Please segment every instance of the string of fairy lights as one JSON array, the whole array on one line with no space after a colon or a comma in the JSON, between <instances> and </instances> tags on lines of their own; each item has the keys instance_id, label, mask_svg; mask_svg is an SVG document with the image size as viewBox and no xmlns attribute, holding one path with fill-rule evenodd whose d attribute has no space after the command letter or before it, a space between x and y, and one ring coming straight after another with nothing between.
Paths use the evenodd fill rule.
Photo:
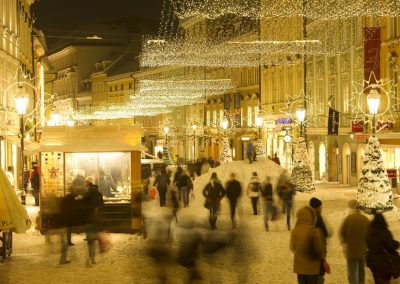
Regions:
<instances>
[{"instance_id":1,"label":"string of fairy lights","mask_svg":"<svg viewBox=\"0 0 400 284\"><path fill-rule=\"evenodd\" d=\"M259 0L169 0L174 9L175 15L183 20L198 16L209 19L215 19L228 14L233 14L237 16L257 18L302 16L312 19L339 19L363 16L388 16L392 17L400 14L400 4L395 0L339 0L331 1L309 0L284 0L280 1L266 0L267 1Z\"/></svg>"}]
</instances>

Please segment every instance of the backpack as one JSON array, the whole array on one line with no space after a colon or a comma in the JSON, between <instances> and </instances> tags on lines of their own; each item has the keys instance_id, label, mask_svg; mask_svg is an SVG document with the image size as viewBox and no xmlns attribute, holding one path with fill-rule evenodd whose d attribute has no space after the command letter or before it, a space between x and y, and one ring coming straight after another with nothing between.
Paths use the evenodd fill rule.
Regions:
<instances>
[{"instance_id":1,"label":"backpack","mask_svg":"<svg viewBox=\"0 0 400 284\"><path fill-rule=\"evenodd\" d=\"M256 182L252 184L251 189L253 192L259 192L261 188L261 184L258 182Z\"/></svg>"}]
</instances>

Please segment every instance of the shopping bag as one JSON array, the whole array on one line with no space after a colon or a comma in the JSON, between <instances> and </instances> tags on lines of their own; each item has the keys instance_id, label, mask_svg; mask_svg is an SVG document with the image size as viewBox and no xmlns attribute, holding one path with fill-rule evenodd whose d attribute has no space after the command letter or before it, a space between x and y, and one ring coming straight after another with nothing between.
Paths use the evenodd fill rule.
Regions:
<instances>
[{"instance_id":1,"label":"shopping bag","mask_svg":"<svg viewBox=\"0 0 400 284\"><path fill-rule=\"evenodd\" d=\"M110 250L111 246L111 239L110 234L105 232L101 232L98 237L98 241L99 249L100 253L104 253Z\"/></svg>"},{"instance_id":2,"label":"shopping bag","mask_svg":"<svg viewBox=\"0 0 400 284\"><path fill-rule=\"evenodd\" d=\"M151 187L149 190L149 198L153 200L155 200L157 196L157 188L155 187Z\"/></svg>"}]
</instances>

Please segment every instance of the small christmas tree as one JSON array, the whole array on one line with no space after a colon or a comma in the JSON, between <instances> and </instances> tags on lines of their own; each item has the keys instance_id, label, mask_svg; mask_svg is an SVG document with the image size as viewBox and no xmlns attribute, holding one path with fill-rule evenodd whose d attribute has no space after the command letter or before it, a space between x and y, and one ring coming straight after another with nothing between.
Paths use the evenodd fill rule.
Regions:
<instances>
[{"instance_id":1,"label":"small christmas tree","mask_svg":"<svg viewBox=\"0 0 400 284\"><path fill-rule=\"evenodd\" d=\"M257 159L258 158L264 158L266 157L266 153L263 146L263 142L262 139L257 139L256 150Z\"/></svg>"},{"instance_id":2,"label":"small christmas tree","mask_svg":"<svg viewBox=\"0 0 400 284\"><path fill-rule=\"evenodd\" d=\"M172 159L171 156L169 149L169 145L166 143L163 147L163 149L162 158L165 164L168 165L172 165L174 164Z\"/></svg>"},{"instance_id":3,"label":"small christmas tree","mask_svg":"<svg viewBox=\"0 0 400 284\"><path fill-rule=\"evenodd\" d=\"M388 178L379 142L375 136L370 136L368 142L366 151L363 158L362 171L359 181L357 200L358 206L366 211L379 210L387 210L393 208L393 199L392 192Z\"/></svg>"},{"instance_id":4,"label":"small christmas tree","mask_svg":"<svg viewBox=\"0 0 400 284\"><path fill-rule=\"evenodd\" d=\"M304 137L300 137L298 141L298 145L294 156L293 167L291 177L291 181L295 186L296 190L300 192L310 192L315 190L314 182L312 172L310 166L307 149L306 144Z\"/></svg>"},{"instance_id":5,"label":"small christmas tree","mask_svg":"<svg viewBox=\"0 0 400 284\"><path fill-rule=\"evenodd\" d=\"M222 144L221 151L219 159L221 164L225 164L229 162L232 162L232 158L231 151L229 144L228 138L226 137L224 137L222 141Z\"/></svg>"}]
</instances>

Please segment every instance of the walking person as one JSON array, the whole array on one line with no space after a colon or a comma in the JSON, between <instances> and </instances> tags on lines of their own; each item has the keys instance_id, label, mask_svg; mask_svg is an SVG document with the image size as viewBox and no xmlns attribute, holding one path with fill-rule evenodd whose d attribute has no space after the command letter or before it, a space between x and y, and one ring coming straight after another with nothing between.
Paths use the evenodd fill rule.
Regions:
<instances>
[{"instance_id":1,"label":"walking person","mask_svg":"<svg viewBox=\"0 0 400 284\"><path fill-rule=\"evenodd\" d=\"M268 175L263 182L262 185L262 196L264 203L265 207L264 214L264 220L265 230L267 231L269 230L268 221L271 218L278 213L274 211L276 210L276 206L274 206L273 197L273 188L271 183L271 179Z\"/></svg>"},{"instance_id":2,"label":"walking person","mask_svg":"<svg viewBox=\"0 0 400 284\"><path fill-rule=\"evenodd\" d=\"M331 237L332 235L332 231L329 231L325 222L322 216L322 201L317 198L314 197L310 199L309 204L315 211L316 215L316 218L315 227L320 229L322 233L322 237L326 253L327 251L327 238ZM324 282L324 277L325 273L330 273L330 270L329 265L326 260L325 258L321 263L320 273L318 281L318 284L323 284Z\"/></svg>"},{"instance_id":3,"label":"walking person","mask_svg":"<svg viewBox=\"0 0 400 284\"><path fill-rule=\"evenodd\" d=\"M369 224L369 219L358 210L356 199L349 202L350 213L344 220L340 229L340 237L345 249L345 253L347 261L347 275L349 284L361 284L365 283L365 262L367 251L366 237Z\"/></svg>"},{"instance_id":4,"label":"walking person","mask_svg":"<svg viewBox=\"0 0 400 284\"><path fill-rule=\"evenodd\" d=\"M253 156L254 146L251 140L249 140L246 147L246 156L249 160L250 165L253 161Z\"/></svg>"},{"instance_id":5,"label":"walking person","mask_svg":"<svg viewBox=\"0 0 400 284\"><path fill-rule=\"evenodd\" d=\"M279 193L282 200L284 211L286 213L287 227L290 232L291 229L291 218L293 205L293 201L295 193L295 189L293 184L290 182L288 178L284 178L279 186Z\"/></svg>"},{"instance_id":6,"label":"walking person","mask_svg":"<svg viewBox=\"0 0 400 284\"><path fill-rule=\"evenodd\" d=\"M394 240L392 234L389 229L384 217L381 213L376 213L373 220L370 223L367 232L366 243L367 241L367 257L366 259L367 265L370 269L373 275L374 280L376 284L388 284L393 277L399 277L400 273L400 262L397 250L399 247L399 242Z\"/></svg>"},{"instance_id":7,"label":"walking person","mask_svg":"<svg viewBox=\"0 0 400 284\"><path fill-rule=\"evenodd\" d=\"M153 186L156 186L159 194L160 203L160 207L165 207L166 205L166 197L168 186L170 183L170 179L166 170L165 167L161 169L154 182Z\"/></svg>"},{"instance_id":8,"label":"walking person","mask_svg":"<svg viewBox=\"0 0 400 284\"><path fill-rule=\"evenodd\" d=\"M260 196L261 190L261 185L258 178L257 172L253 172L252 175L251 180L247 187L247 195L250 197L253 211L253 215L258 215L258 201Z\"/></svg>"},{"instance_id":9,"label":"walking person","mask_svg":"<svg viewBox=\"0 0 400 284\"><path fill-rule=\"evenodd\" d=\"M217 174L214 171L211 176L211 180L210 181L205 187L203 190L203 195L205 198L205 207L210 210L210 215L209 219L210 229L214 230L217 229L216 224L217 218L217 214L220 204L221 199L224 197L226 193L225 190L219 181Z\"/></svg>"},{"instance_id":10,"label":"walking person","mask_svg":"<svg viewBox=\"0 0 400 284\"><path fill-rule=\"evenodd\" d=\"M184 207L188 207L189 203L189 194L192 189L193 191L193 184L191 179L187 173L185 172L187 171L182 171L181 175L179 177L177 184L179 188L179 192L181 192Z\"/></svg>"},{"instance_id":11,"label":"walking person","mask_svg":"<svg viewBox=\"0 0 400 284\"><path fill-rule=\"evenodd\" d=\"M93 177L89 176L85 179L88 190L80 202L84 212L84 218L86 225L86 237L88 249L88 257L86 263L87 266L92 266L90 265L96 264L95 255L95 242L98 238L99 226L98 212L98 208L103 205L103 197L99 190L97 185L95 185L95 181Z\"/></svg>"},{"instance_id":12,"label":"walking person","mask_svg":"<svg viewBox=\"0 0 400 284\"><path fill-rule=\"evenodd\" d=\"M35 201L35 206L39 206L39 199L40 183L40 179L38 169L36 165L34 167L33 165L33 170L30 178L31 186L33 190L33 194Z\"/></svg>"},{"instance_id":13,"label":"walking person","mask_svg":"<svg viewBox=\"0 0 400 284\"><path fill-rule=\"evenodd\" d=\"M295 226L290 235L290 249L294 254L293 271L297 274L298 284L318 284L321 265L325 258L326 253L321 229L316 227L315 228L316 218L316 214L314 209L309 206L305 206L297 211L296 217L298 218Z\"/></svg>"},{"instance_id":14,"label":"walking person","mask_svg":"<svg viewBox=\"0 0 400 284\"><path fill-rule=\"evenodd\" d=\"M236 179L235 173L231 173L230 175L230 179L226 184L225 189L226 187L226 194L229 201L230 207L230 213L232 225L233 230L236 226L235 215L237 203L238 198L241 196L242 190L242 186L240 182Z\"/></svg>"},{"instance_id":15,"label":"walking person","mask_svg":"<svg viewBox=\"0 0 400 284\"><path fill-rule=\"evenodd\" d=\"M183 168L180 166L178 166L176 172L174 173L173 182L173 186L174 184L177 189L179 198L179 202L181 199L181 194L180 189L178 184L179 178L183 171Z\"/></svg>"}]
</instances>

